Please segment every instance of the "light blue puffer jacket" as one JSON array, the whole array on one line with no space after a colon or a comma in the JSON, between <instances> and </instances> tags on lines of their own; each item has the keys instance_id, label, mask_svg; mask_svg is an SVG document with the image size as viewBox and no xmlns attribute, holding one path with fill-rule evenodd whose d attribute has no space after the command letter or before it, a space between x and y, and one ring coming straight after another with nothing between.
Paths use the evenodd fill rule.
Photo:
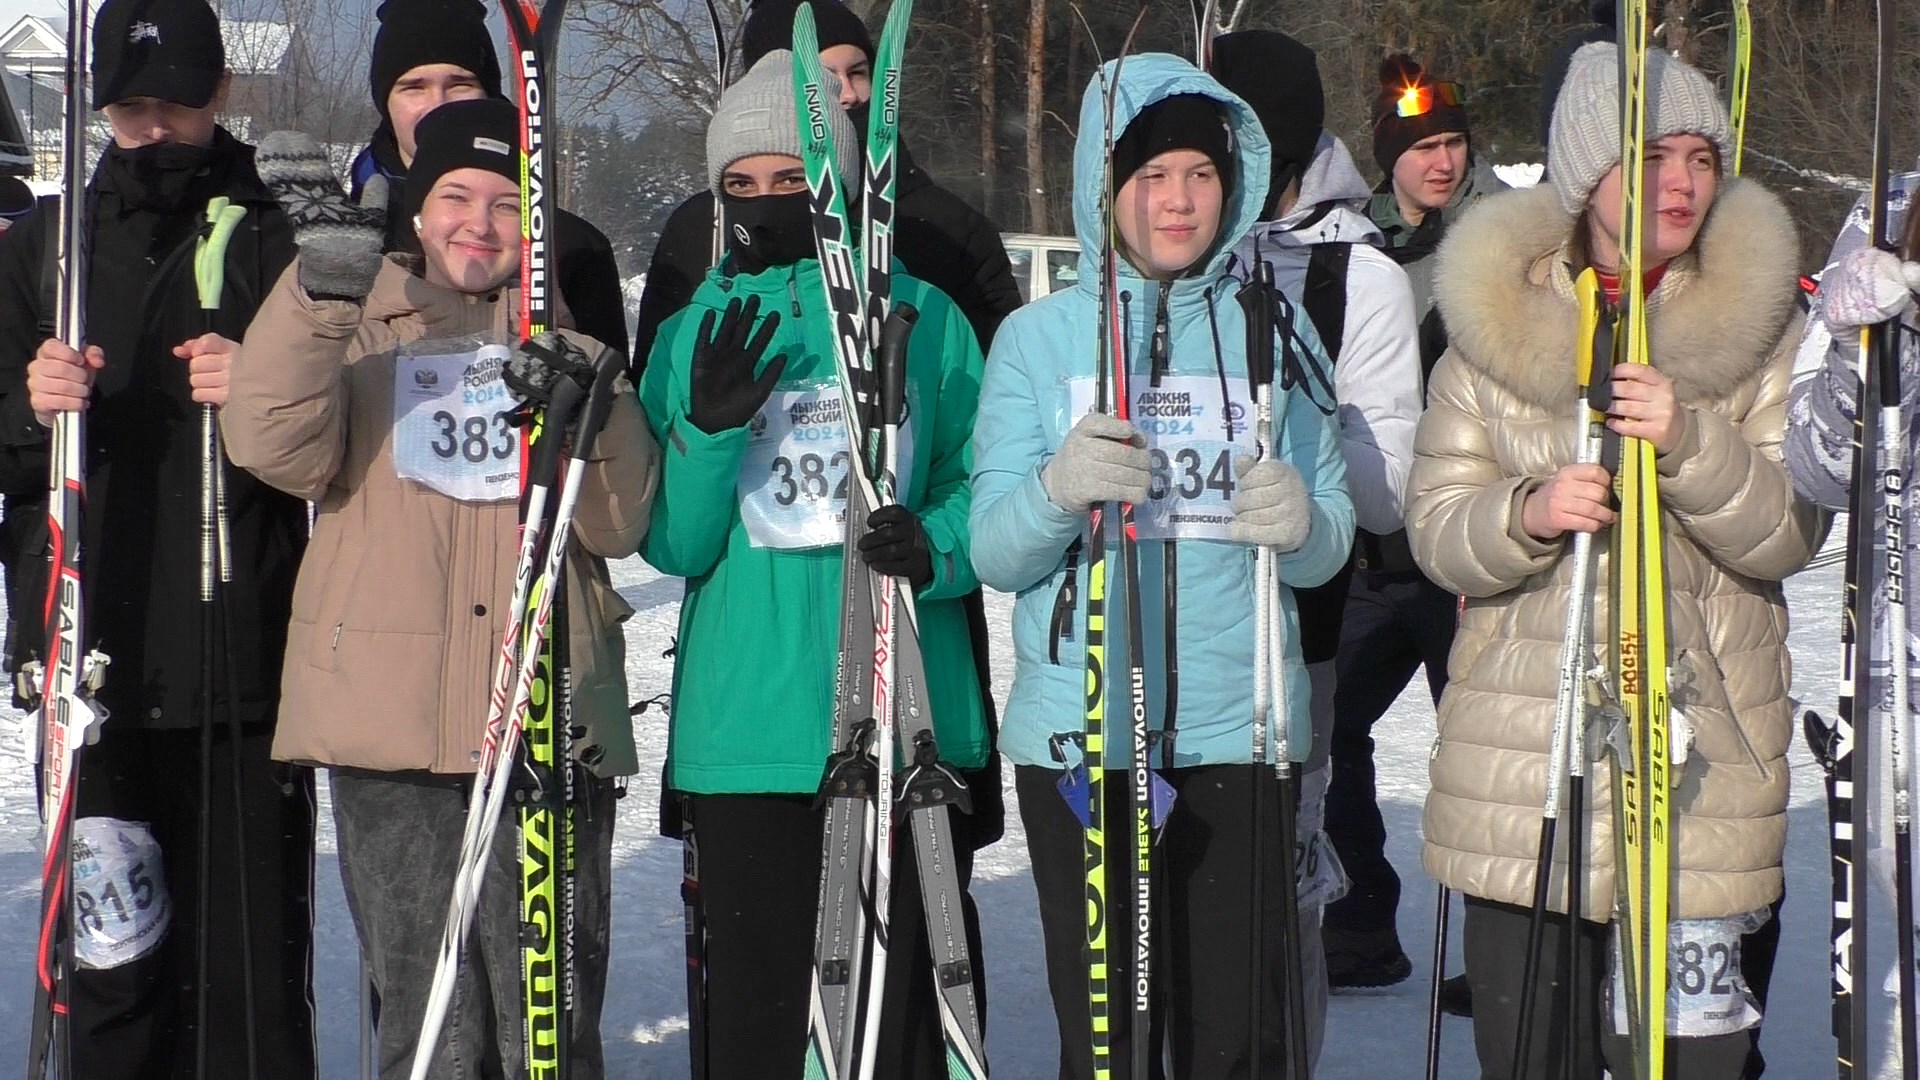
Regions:
<instances>
[{"instance_id":1,"label":"light blue puffer jacket","mask_svg":"<svg viewBox=\"0 0 1920 1080\"><path fill-rule=\"evenodd\" d=\"M1105 143L1102 99L1097 78L1083 99L1075 158L1074 218L1081 249L1079 283L1011 314L996 338L987 369L974 435L972 558L982 583L1018 594L1013 621L1017 671L1003 717L1001 746L1014 764L1060 766L1049 748L1055 736L1084 729L1085 559L1075 557L1070 597L1068 549L1083 532L1086 519L1049 501L1039 475L1079 415L1070 398L1072 381L1091 379L1095 371ZM1224 267L1232 239L1244 236L1256 220L1268 174L1268 142L1249 105L1185 61L1166 54L1142 54L1123 63L1113 127L1117 134L1147 105L1172 95L1201 94L1220 101L1230 116L1238 152L1217 248L1202 272L1170 284L1165 296L1173 376L1202 376L1246 400L1245 318ZM1223 541L1183 540L1178 545L1175 617L1178 663L1175 765L1251 762L1254 648L1253 547ZM1347 560L1354 524L1336 428L1322 414L1334 404L1276 388L1275 415L1284 457L1299 469L1314 503L1310 535L1304 547L1278 560L1283 583L1300 588L1324 583ZM1129 755L1126 595L1117 552L1108 562L1107 765L1124 769ZM1141 543L1141 583L1149 713L1154 728L1166 725L1166 653L1163 543ZM1138 388L1150 379L1149 349L1162 287L1141 277L1123 258L1118 270L1130 383ZM1288 632L1287 699L1293 756L1303 759L1310 748L1308 683L1297 642L1297 620L1290 592L1282 590ZM1243 423L1233 441L1251 454L1252 433ZM1208 421L1221 414L1207 401Z\"/></svg>"}]
</instances>

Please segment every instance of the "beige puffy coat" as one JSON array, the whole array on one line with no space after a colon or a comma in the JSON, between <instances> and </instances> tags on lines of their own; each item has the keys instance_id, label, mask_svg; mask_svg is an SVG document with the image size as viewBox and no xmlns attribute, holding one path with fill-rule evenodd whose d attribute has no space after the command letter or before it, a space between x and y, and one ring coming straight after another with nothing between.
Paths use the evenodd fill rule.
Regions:
<instances>
[{"instance_id":1,"label":"beige puffy coat","mask_svg":"<svg viewBox=\"0 0 1920 1080\"><path fill-rule=\"evenodd\" d=\"M430 284L389 259L364 305L309 299L291 266L261 307L233 364L229 402L221 412L222 431L232 460L275 487L318 503L314 532L296 584L274 753L281 760L384 771L472 772L488 713L488 698L505 625L518 547L516 504L460 502L396 475L391 452L394 355L402 342L485 333L506 341L519 305L517 287L470 295ZM638 769L627 707L622 620L632 611L609 584L603 559L631 555L645 534L659 473L659 449L629 388L618 396L589 461L576 514L567 572L575 720L588 730L574 745L598 776L630 774Z\"/></svg>"},{"instance_id":2,"label":"beige puffy coat","mask_svg":"<svg viewBox=\"0 0 1920 1080\"><path fill-rule=\"evenodd\" d=\"M1548 187L1488 196L1454 226L1438 254L1437 296L1452 342L1434 373L1408 488L1407 519L1416 559L1432 579L1468 598L1450 658L1424 818L1426 870L1437 880L1468 895L1518 905L1531 901L1571 564L1564 541L1538 542L1521 529L1521 502L1574 457L1573 355L1576 321L1567 244L1576 227ZM1693 250L1673 260L1649 301L1652 363L1672 378L1687 421L1681 444L1658 463L1663 501L1673 702L1695 728L1695 742L1674 794L1677 917L1721 917L1764 907L1781 895L1791 729L1787 619L1780 581L1803 566L1825 536L1826 516L1794 495L1780 460L1790 367L1799 335L1794 228L1778 199L1750 183L1725 181ZM1609 763L1590 768L1585 917L1604 921L1615 903ZM1598 560L1594 641L1609 641L1607 557ZM1564 911L1564 871L1555 876L1552 904ZM1569 830L1563 824L1557 860L1564 861Z\"/></svg>"}]
</instances>

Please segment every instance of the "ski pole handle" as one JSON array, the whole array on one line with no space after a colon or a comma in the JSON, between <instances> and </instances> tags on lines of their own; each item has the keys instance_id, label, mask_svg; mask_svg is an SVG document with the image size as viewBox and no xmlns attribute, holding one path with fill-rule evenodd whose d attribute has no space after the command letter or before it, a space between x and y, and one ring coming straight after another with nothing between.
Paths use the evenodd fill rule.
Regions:
<instances>
[{"instance_id":1,"label":"ski pole handle","mask_svg":"<svg viewBox=\"0 0 1920 1080\"><path fill-rule=\"evenodd\" d=\"M625 360L611 348L603 348L595 362L595 377L591 388L587 391L584 411L574 435L570 456L572 460L583 461L589 459L594 444L609 414L614 397L613 384L625 368Z\"/></svg>"},{"instance_id":2,"label":"ski pole handle","mask_svg":"<svg viewBox=\"0 0 1920 1080\"><path fill-rule=\"evenodd\" d=\"M881 405L881 424L891 427L897 426L904 420L906 399L906 348L919 314L916 308L905 302L892 303L887 320L882 327L878 359Z\"/></svg>"}]
</instances>

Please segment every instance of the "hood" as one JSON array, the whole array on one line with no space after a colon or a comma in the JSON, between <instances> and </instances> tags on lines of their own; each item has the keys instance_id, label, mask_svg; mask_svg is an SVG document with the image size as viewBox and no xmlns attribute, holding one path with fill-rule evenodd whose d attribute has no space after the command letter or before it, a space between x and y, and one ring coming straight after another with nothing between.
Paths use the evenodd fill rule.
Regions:
<instances>
[{"instance_id":1,"label":"hood","mask_svg":"<svg viewBox=\"0 0 1920 1080\"><path fill-rule=\"evenodd\" d=\"M1478 200L1450 229L1436 256L1435 296L1459 359L1526 401L1547 406L1562 402L1570 393L1575 327L1573 286L1567 260L1576 219L1564 212L1552 187L1504 191ZM1798 247L1795 228L1780 199L1750 181L1729 178L1718 193L1692 249L1674 259L1648 301L1650 350L1655 365L1675 380L1677 398L1688 404L1724 398L1768 363L1797 310Z\"/></svg>"},{"instance_id":2,"label":"hood","mask_svg":"<svg viewBox=\"0 0 1920 1080\"><path fill-rule=\"evenodd\" d=\"M1308 246L1327 243L1363 243L1377 245L1383 242L1383 236L1364 211L1371 192L1343 141L1324 131L1311 161L1301 177L1300 196L1291 210L1266 230L1267 237L1282 246Z\"/></svg>"},{"instance_id":3,"label":"hood","mask_svg":"<svg viewBox=\"0 0 1920 1080\"><path fill-rule=\"evenodd\" d=\"M1263 204L1269 175L1269 143L1250 105L1185 60L1165 53L1144 53L1127 57L1121 66L1112 128L1116 138L1144 108L1168 97L1185 94L1202 95L1223 104L1236 144L1234 186L1223 209L1219 238L1207 260L1205 277L1220 272L1236 240L1251 229ZM1081 267L1093 268L1080 274L1076 287L1097 295L1099 287L1098 269L1105 245L1101 233L1104 187L1109 150L1105 137L1105 103L1100 89L1120 61L1107 61L1083 95L1075 150L1073 211L1076 235L1081 247ZM1143 280L1124 258L1116 259L1120 279Z\"/></svg>"}]
</instances>

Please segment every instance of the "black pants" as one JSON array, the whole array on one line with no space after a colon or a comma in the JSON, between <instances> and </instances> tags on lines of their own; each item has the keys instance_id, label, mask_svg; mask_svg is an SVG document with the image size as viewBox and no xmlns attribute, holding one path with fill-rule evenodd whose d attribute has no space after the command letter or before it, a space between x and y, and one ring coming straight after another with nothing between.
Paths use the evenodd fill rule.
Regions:
<instances>
[{"instance_id":1,"label":"black pants","mask_svg":"<svg viewBox=\"0 0 1920 1080\"><path fill-rule=\"evenodd\" d=\"M710 1080L788 1080L802 1075L806 1046L824 817L810 796L754 795L691 795L684 809L692 818L699 838L701 907L706 921L707 1039ZM945 1080L947 1071L911 831L896 825L890 912L890 947L876 1075L904 1080ZM956 869L963 887L962 906L982 1024L986 1010L986 980L977 909L965 887L973 866L969 816L954 814L953 822Z\"/></svg>"},{"instance_id":2,"label":"black pants","mask_svg":"<svg viewBox=\"0 0 1920 1080\"><path fill-rule=\"evenodd\" d=\"M1172 1069L1163 1075L1159 1052L1152 1054L1154 1080L1244 1080L1249 1077L1252 1022L1252 874L1256 866L1265 873L1262 1032L1262 1075L1287 1076L1283 981L1277 798L1262 850L1271 857L1256 859L1251 834L1251 791L1257 771L1251 764L1176 768L1163 774L1178 793L1154 860L1162 869L1156 891L1155 962L1156 1017L1155 1048L1170 1043ZM1085 950L1087 907L1084 867L1084 830L1057 790L1058 770L1023 765L1016 769L1016 789L1038 896L1049 983L1059 1030L1061 1080L1089 1080L1093 1074ZM1114 1080L1133 1080L1130 1062L1132 951L1125 929L1133 920L1124 852L1131 850L1131 835L1121 830L1109 848L1108 933ZM1110 772L1104 785L1107 822L1127 823L1127 786L1123 773Z\"/></svg>"},{"instance_id":3,"label":"black pants","mask_svg":"<svg viewBox=\"0 0 1920 1080\"><path fill-rule=\"evenodd\" d=\"M1326 908L1326 924L1346 931L1369 931L1394 929L1401 882L1385 853L1386 830L1377 802L1372 729L1423 664L1436 705L1446 682L1447 661L1456 625L1457 598L1417 574L1391 576L1354 573L1341 627L1331 747L1331 776L1327 795L1326 830L1352 883L1348 894Z\"/></svg>"},{"instance_id":4,"label":"black pants","mask_svg":"<svg viewBox=\"0 0 1920 1080\"><path fill-rule=\"evenodd\" d=\"M1603 987L1608 967L1609 926L1577 920L1574 971L1564 972L1566 919L1555 914L1546 920L1543 937L1543 973L1535 995L1535 1017L1525 1076L1530 1080L1598 1080L1604 1067L1628 1076L1633 1052L1628 1038L1612 1034L1612 1023L1604 1016ZM1528 908L1469 897L1465 899L1464 956L1474 1004L1474 1038L1483 1080L1511 1080L1530 920ZM1753 1080L1761 1071L1757 1028L1728 1035L1667 1040L1667 1075L1692 1080ZM1763 1010L1779 933L1777 917L1742 941L1742 970ZM1564 1023L1570 992L1579 1007L1572 1025ZM1572 1040L1573 1071L1563 1068L1568 1040Z\"/></svg>"},{"instance_id":5,"label":"black pants","mask_svg":"<svg viewBox=\"0 0 1920 1080\"><path fill-rule=\"evenodd\" d=\"M200 866L205 856L212 884L206 938L208 973L207 1077L248 1078L248 1043L256 1053L258 1080L316 1076L316 1053L312 993L313 780L310 771L270 761L271 735L251 732L239 741L240 810L235 810L233 744L221 729L212 744L212 804L202 805L200 732L116 728L110 719L98 743L84 751L78 776L77 817L108 817L145 824L160 848L173 913L165 938L150 954L114 968L75 971L71 988L73 1075L91 1080L159 1080L197 1077ZM247 1005L243 941L250 943L254 999ZM203 813L212 821L211 846L202 851L199 827ZM240 918L243 889L250 919Z\"/></svg>"}]
</instances>

